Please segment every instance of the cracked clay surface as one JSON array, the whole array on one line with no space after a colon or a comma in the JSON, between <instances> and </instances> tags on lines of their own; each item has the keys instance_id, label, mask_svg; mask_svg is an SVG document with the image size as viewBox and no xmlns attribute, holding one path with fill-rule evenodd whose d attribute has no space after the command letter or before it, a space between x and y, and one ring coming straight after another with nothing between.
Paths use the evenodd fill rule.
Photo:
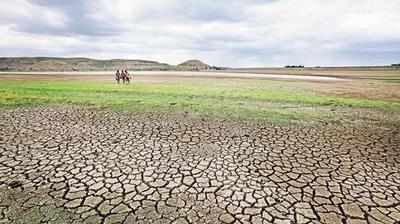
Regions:
<instances>
[{"instance_id":1,"label":"cracked clay surface","mask_svg":"<svg viewBox=\"0 0 400 224\"><path fill-rule=\"evenodd\" d=\"M37 208L44 214L42 207L67 210L73 214L68 222L77 223L297 223L400 223L400 133L398 128L331 125L322 126L258 124L248 125L151 113L143 114L111 112L78 107L38 107L0 111L0 223L12 223L15 218L5 192L11 189L26 195L19 202L22 208ZM54 223L58 217L43 217L42 223Z\"/></svg>"}]
</instances>

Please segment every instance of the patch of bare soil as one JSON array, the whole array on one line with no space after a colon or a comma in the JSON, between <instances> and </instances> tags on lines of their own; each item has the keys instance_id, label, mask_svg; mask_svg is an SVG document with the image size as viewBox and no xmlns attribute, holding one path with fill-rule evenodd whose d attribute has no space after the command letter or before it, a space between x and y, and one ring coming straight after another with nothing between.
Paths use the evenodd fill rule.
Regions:
<instances>
[{"instance_id":1,"label":"patch of bare soil","mask_svg":"<svg viewBox=\"0 0 400 224\"><path fill-rule=\"evenodd\" d=\"M255 223L280 221L290 223L301 222L338 223L345 222L373 221L377 223L395 223L399 220L400 208L400 132L399 127L351 123L278 125L265 123L251 124L238 121L230 122L161 113L122 113L78 107L53 107L23 108L0 111L0 190L8 187L23 192L45 192L41 195L57 201L52 208L71 211L78 219L66 219L65 224L78 221L90 223L222 223L247 222ZM17 217L10 215L14 208L4 201L7 196L0 196L0 222L13 222ZM34 199L21 202L22 206L40 207L40 201Z\"/></svg>"},{"instance_id":2,"label":"patch of bare soil","mask_svg":"<svg viewBox=\"0 0 400 224\"><path fill-rule=\"evenodd\" d=\"M312 91L325 95L363 99L378 100L391 101L396 102L400 102L400 84L396 83L389 83L377 81L353 80L355 81L349 82L334 83L322 82L317 83L315 82L304 83L303 86Z\"/></svg>"}]
</instances>

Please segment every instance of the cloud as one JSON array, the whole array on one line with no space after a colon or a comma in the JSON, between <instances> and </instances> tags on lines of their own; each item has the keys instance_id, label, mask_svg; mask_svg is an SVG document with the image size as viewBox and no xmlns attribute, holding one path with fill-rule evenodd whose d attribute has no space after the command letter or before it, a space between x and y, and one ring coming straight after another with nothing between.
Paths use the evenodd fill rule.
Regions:
<instances>
[{"instance_id":1,"label":"cloud","mask_svg":"<svg viewBox=\"0 0 400 224\"><path fill-rule=\"evenodd\" d=\"M205 1L187 0L165 0L161 1L127 0L70 1L44 0L5 0L0 2L0 30L3 35L0 47L3 56L82 56L100 58L138 58L156 60L176 64L190 58L198 58L211 64L230 66L277 66L289 64L321 65L380 64L388 64L400 61L400 31L397 27L400 20L400 2L396 0L388 0L384 2L376 0L341 0L331 1L309 0L251 0L245 1L235 0Z\"/></svg>"},{"instance_id":2,"label":"cloud","mask_svg":"<svg viewBox=\"0 0 400 224\"><path fill-rule=\"evenodd\" d=\"M62 31L64 27L67 19L61 11L33 4L30 2L22 0L10 1L6 0L0 2L0 26L7 26L13 29L25 32L42 33L50 33Z\"/></svg>"}]
</instances>

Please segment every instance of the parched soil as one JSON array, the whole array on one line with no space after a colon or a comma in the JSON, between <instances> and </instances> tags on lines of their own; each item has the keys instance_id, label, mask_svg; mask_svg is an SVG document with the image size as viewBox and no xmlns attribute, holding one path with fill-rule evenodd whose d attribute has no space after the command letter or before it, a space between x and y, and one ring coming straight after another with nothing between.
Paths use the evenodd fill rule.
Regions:
<instances>
[{"instance_id":1,"label":"parched soil","mask_svg":"<svg viewBox=\"0 0 400 224\"><path fill-rule=\"evenodd\" d=\"M363 127L352 125L291 125L251 124L196 118L183 114L179 115L150 113L122 113L78 107L48 107L26 108L0 111L0 222L18 222L21 217L13 212L16 206L26 210L38 208L36 214L42 222L77 223L83 222L90 223L399 223L400 216L400 129L395 127ZM60 216L52 214L50 209L66 211L70 215ZM12 194L19 200L9 200Z\"/></svg>"},{"instance_id":2,"label":"parched soil","mask_svg":"<svg viewBox=\"0 0 400 224\"><path fill-rule=\"evenodd\" d=\"M242 69L238 69L224 70L224 72L246 73L267 74L282 74L299 75L322 76L329 76L345 78L366 79L393 79L400 80L400 67L357 67L332 67L330 68L326 67L324 68L262 68Z\"/></svg>"},{"instance_id":3,"label":"parched soil","mask_svg":"<svg viewBox=\"0 0 400 224\"><path fill-rule=\"evenodd\" d=\"M396 102L399 102L400 98L400 83L390 83L375 81L358 80L356 81L335 83L323 82L311 82L296 83L296 85L301 86L311 91L313 91L319 94L330 96L357 98L358 99L380 100Z\"/></svg>"}]
</instances>

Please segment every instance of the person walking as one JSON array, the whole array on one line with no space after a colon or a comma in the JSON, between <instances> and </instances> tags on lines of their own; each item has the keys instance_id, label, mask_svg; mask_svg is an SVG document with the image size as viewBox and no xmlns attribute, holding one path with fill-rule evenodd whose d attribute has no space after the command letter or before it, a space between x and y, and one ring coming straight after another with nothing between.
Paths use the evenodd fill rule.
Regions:
<instances>
[{"instance_id":1,"label":"person walking","mask_svg":"<svg viewBox=\"0 0 400 224\"><path fill-rule=\"evenodd\" d=\"M123 84L125 84L127 80L125 72L122 68L121 70L121 77L122 75Z\"/></svg>"},{"instance_id":2,"label":"person walking","mask_svg":"<svg viewBox=\"0 0 400 224\"><path fill-rule=\"evenodd\" d=\"M130 78L131 80L130 74L129 74L127 69L125 69L125 73L127 84L131 83L130 82Z\"/></svg>"},{"instance_id":3,"label":"person walking","mask_svg":"<svg viewBox=\"0 0 400 224\"><path fill-rule=\"evenodd\" d=\"M118 69L115 75L115 78L117 82L117 84L120 84L121 74L119 70Z\"/></svg>"}]
</instances>

